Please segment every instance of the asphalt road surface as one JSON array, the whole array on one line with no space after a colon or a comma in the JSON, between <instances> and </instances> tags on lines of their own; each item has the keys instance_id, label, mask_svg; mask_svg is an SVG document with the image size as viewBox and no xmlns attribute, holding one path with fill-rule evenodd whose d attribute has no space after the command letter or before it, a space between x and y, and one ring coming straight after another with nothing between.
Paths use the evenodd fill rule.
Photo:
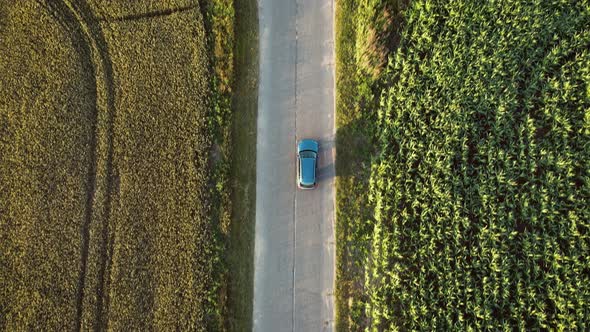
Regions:
<instances>
[{"instance_id":1,"label":"asphalt road surface","mask_svg":"<svg viewBox=\"0 0 590 332\"><path fill-rule=\"evenodd\" d=\"M333 28L334 0L259 0L260 70L257 151L257 183L253 325L254 331L274 332L287 331L332 331L334 322L334 194L334 33ZM296 185L296 142L304 138L319 139L320 147L318 172L319 186L314 190L299 190Z\"/></svg>"}]
</instances>

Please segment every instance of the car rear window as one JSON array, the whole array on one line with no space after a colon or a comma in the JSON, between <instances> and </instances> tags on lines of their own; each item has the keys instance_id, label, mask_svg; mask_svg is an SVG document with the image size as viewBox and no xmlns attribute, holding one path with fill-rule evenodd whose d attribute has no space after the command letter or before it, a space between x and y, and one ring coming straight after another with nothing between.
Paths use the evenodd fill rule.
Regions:
<instances>
[{"instance_id":1,"label":"car rear window","mask_svg":"<svg viewBox=\"0 0 590 332\"><path fill-rule=\"evenodd\" d=\"M316 153L312 151L304 151L300 152L300 157L303 158L314 158L316 157Z\"/></svg>"}]
</instances>

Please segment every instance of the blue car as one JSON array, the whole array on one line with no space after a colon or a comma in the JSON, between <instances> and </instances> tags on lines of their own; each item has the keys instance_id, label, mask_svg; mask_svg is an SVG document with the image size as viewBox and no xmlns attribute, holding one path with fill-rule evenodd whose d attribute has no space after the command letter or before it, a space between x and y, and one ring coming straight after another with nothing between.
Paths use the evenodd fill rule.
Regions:
<instances>
[{"instance_id":1,"label":"blue car","mask_svg":"<svg viewBox=\"0 0 590 332\"><path fill-rule=\"evenodd\" d=\"M319 148L319 144L317 141L310 139L303 139L298 142L297 149L297 179L298 187L302 189L314 189L317 183L316 178L317 160Z\"/></svg>"}]
</instances>

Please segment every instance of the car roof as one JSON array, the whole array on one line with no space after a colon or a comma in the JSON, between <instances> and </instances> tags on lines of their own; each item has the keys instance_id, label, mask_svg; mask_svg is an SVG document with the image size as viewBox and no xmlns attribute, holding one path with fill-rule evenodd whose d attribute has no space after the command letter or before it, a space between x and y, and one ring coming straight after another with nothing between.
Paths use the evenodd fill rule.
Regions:
<instances>
[{"instance_id":1,"label":"car roof","mask_svg":"<svg viewBox=\"0 0 590 332\"><path fill-rule=\"evenodd\" d=\"M300 175L300 180L301 184L308 185L313 185L315 182L315 162L316 162L315 158L302 158L300 161L300 168L301 166Z\"/></svg>"}]
</instances>

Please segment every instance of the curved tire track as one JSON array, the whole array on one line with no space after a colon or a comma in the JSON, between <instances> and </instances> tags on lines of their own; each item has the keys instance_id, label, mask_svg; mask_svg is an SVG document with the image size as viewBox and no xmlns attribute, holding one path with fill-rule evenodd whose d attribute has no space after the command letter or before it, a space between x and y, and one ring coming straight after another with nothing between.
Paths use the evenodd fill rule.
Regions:
<instances>
[{"instance_id":1,"label":"curved tire track","mask_svg":"<svg viewBox=\"0 0 590 332\"><path fill-rule=\"evenodd\" d=\"M90 224L92 220L93 204L97 187L97 143L99 135L106 135L107 149L105 195L105 199L100 249L100 263L96 293L97 303L95 314L96 330L106 329L106 321L103 316L103 305L106 264L111 265L107 253L109 242L109 223L112 197L113 179L112 163L113 159L113 131L115 116L115 96L113 71L106 41L98 21L85 1L73 3L66 0L55 1L45 0L43 4L60 24L71 34L74 47L78 47L84 60L83 67L91 72L93 78L94 88L92 92L92 98L95 106L93 115L92 130L93 134L90 141L90 155L88 169L88 178L86 188L86 199L84 217L81 232L82 237L81 258L81 263L76 295L76 317L75 326L77 330L81 330L88 258L90 237ZM99 105L98 92L100 88L97 72L102 72L100 79L102 80L106 102L107 121L105 133L100 133L98 123ZM110 299L106 299L107 305Z\"/></svg>"}]
</instances>

